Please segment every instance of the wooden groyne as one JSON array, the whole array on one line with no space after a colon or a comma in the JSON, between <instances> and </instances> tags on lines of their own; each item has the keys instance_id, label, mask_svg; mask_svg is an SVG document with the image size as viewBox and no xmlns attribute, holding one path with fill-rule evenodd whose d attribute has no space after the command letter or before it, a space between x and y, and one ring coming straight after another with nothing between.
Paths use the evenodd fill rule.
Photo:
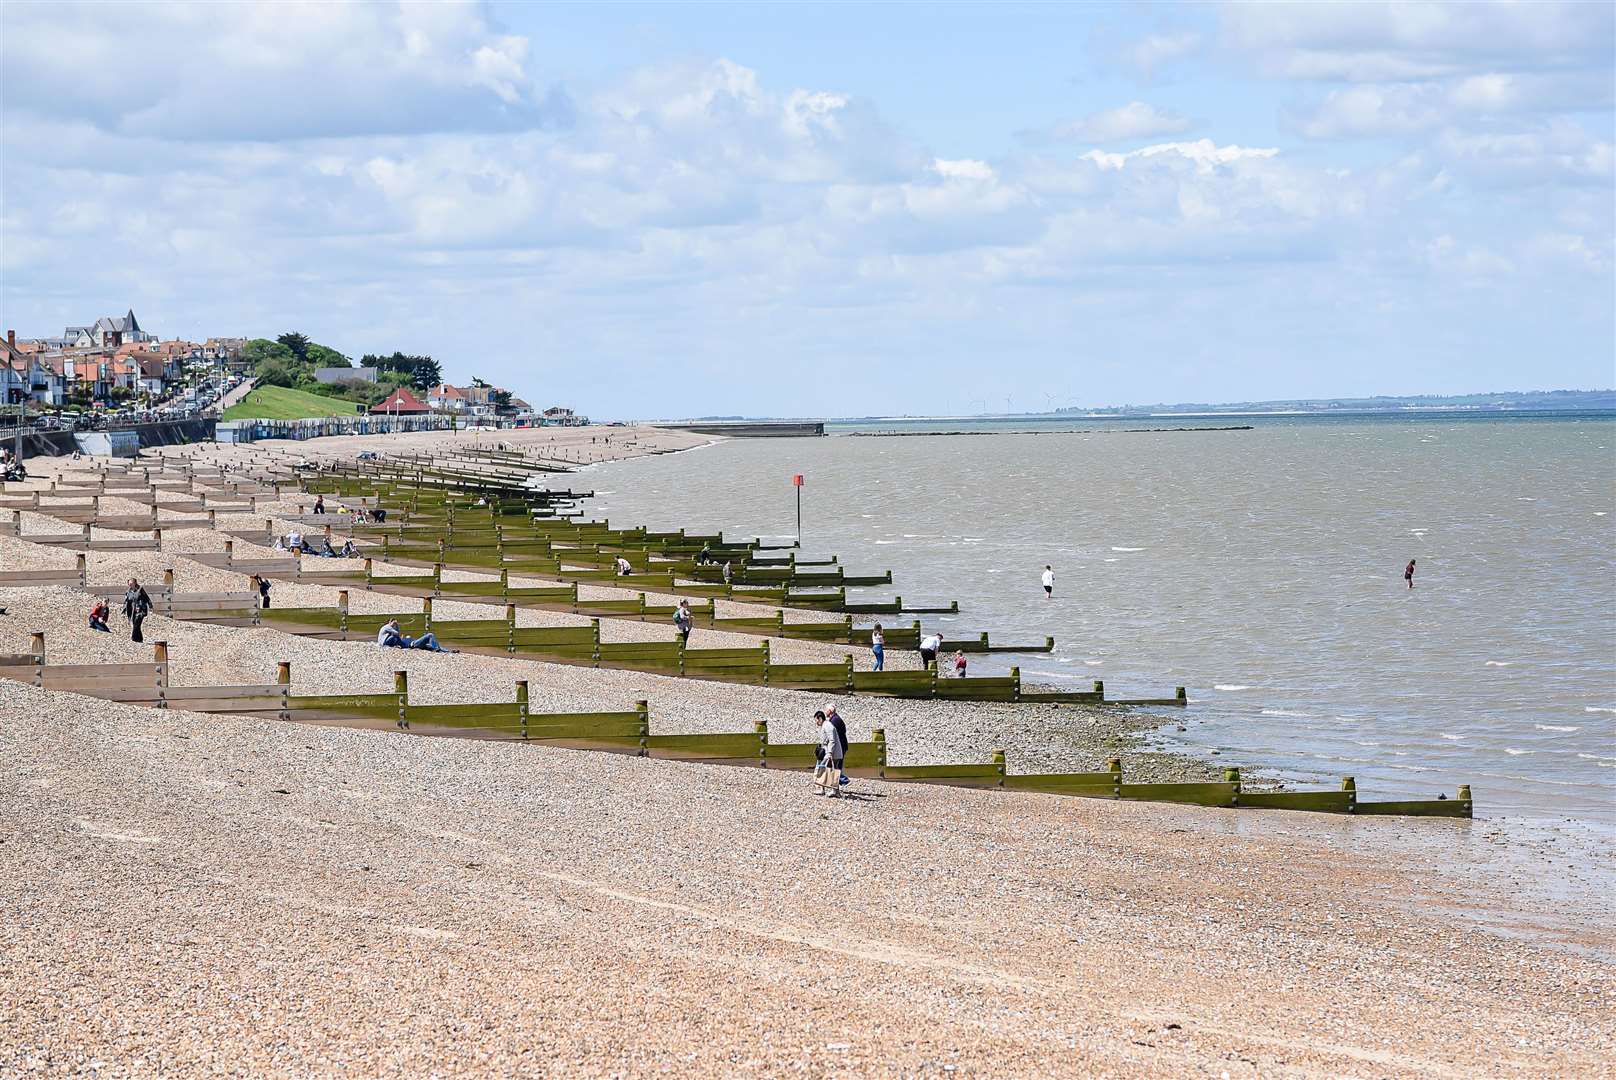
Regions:
<instances>
[{"instance_id":1,"label":"wooden groyne","mask_svg":"<svg viewBox=\"0 0 1616 1080\"><path fill-rule=\"evenodd\" d=\"M54 665L47 662L45 633L35 632L28 654L0 654L0 677L37 687L148 707L405 732L413 735L489 739L720 765L808 771L815 767L814 744L772 742L766 722L757 722L750 732L660 734L652 732L649 700L615 711L536 713L529 709L528 682L518 680L511 701L420 704L409 701L408 671L395 671L391 688L334 695L294 694L291 661L279 661L274 684L177 686L170 681L170 651L167 642L155 642L150 663ZM1211 807L1302 810L1348 814L1471 817L1474 810L1469 786L1461 786L1455 799L1367 802L1358 800L1354 778L1344 778L1338 790L1299 792L1245 791L1237 769L1228 769L1222 782L1136 784L1125 781L1120 760L1112 759L1104 771L1080 773L1013 773L1006 752L994 750L987 762L891 765L885 731L875 728L870 741L849 743L844 765L849 775L883 781L1042 793L1072 797L1179 803Z\"/></svg>"}]
</instances>

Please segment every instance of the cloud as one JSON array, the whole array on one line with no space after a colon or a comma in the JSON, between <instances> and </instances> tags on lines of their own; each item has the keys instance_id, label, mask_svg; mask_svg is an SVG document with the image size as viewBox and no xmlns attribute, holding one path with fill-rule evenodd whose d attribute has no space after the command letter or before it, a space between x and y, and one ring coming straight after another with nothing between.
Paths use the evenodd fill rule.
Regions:
<instances>
[{"instance_id":1,"label":"cloud","mask_svg":"<svg viewBox=\"0 0 1616 1080\"><path fill-rule=\"evenodd\" d=\"M1122 51L1124 61L1136 68L1147 77L1153 77L1161 67L1194 54L1201 46L1201 36L1193 32L1152 34L1125 47Z\"/></svg>"},{"instance_id":2,"label":"cloud","mask_svg":"<svg viewBox=\"0 0 1616 1080\"><path fill-rule=\"evenodd\" d=\"M1568 2L1498 3L1320 2L1302 3L1225 3L1220 9L1221 36L1234 49L1254 57L1266 75L1307 80L1386 82L1406 81L1500 70L1536 71L1609 68L1616 22L1611 4Z\"/></svg>"},{"instance_id":3,"label":"cloud","mask_svg":"<svg viewBox=\"0 0 1616 1080\"><path fill-rule=\"evenodd\" d=\"M1123 106L1098 112L1045 129L1019 133L1019 137L1030 143L1065 141L1100 144L1186 132L1195 125L1192 121L1179 114L1161 111L1146 103L1135 101Z\"/></svg>"},{"instance_id":4,"label":"cloud","mask_svg":"<svg viewBox=\"0 0 1616 1080\"><path fill-rule=\"evenodd\" d=\"M1428 132L1451 125L1518 123L1520 118L1559 112L1583 112L1609 109L1612 103L1611 79L1588 75L1533 75L1491 73L1413 83L1357 84L1330 91L1320 102L1291 119L1291 126L1306 137L1320 139L1401 137Z\"/></svg>"},{"instance_id":5,"label":"cloud","mask_svg":"<svg viewBox=\"0 0 1616 1080\"><path fill-rule=\"evenodd\" d=\"M569 113L565 95L541 89L528 70L529 39L499 32L479 4L458 0L423 4L357 0L340 4L301 2L160 5L87 3L7 4L0 54L6 109L84 119L109 132L174 140L272 140L448 130L515 130L564 123Z\"/></svg>"}]
</instances>

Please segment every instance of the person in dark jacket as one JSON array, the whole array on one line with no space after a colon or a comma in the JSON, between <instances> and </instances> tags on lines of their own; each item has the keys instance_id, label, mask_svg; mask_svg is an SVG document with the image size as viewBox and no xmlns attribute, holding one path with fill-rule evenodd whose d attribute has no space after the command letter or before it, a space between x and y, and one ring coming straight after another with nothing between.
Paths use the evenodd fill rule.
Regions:
<instances>
[{"instance_id":1,"label":"person in dark jacket","mask_svg":"<svg viewBox=\"0 0 1616 1080\"><path fill-rule=\"evenodd\" d=\"M143 642L141 626L151 609L152 605L148 594L135 578L130 578L124 598L123 612L132 624L131 642Z\"/></svg>"},{"instance_id":2,"label":"person in dark jacket","mask_svg":"<svg viewBox=\"0 0 1616 1080\"><path fill-rule=\"evenodd\" d=\"M269 609L271 605L270 593L271 583L267 576L259 575L255 575L254 579L261 599L261 605L262 609Z\"/></svg>"}]
</instances>

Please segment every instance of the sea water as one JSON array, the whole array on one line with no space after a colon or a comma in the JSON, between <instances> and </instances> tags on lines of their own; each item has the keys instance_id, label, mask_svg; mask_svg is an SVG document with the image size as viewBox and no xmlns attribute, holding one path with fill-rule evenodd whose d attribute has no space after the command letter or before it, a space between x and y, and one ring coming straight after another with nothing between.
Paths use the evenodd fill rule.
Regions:
<instances>
[{"instance_id":1,"label":"sea water","mask_svg":"<svg viewBox=\"0 0 1616 1080\"><path fill-rule=\"evenodd\" d=\"M1473 784L1478 814L1579 821L1616 830L1616 415L1426 414L1088 421L902 421L831 425L826 439L733 440L688 453L599 466L588 477L603 494L587 510L619 522L790 542L797 533L793 475L802 474L803 553L837 553L849 572L893 570L894 585L859 593L929 603L958 599L959 615L920 617L949 636L988 631L995 643L1057 642L1054 653L972 656L972 674L1021 668L1023 680L1083 689L1102 678L1110 696L1161 696L1185 684L1191 703L1157 737L1165 746L1296 781L1333 787L1352 774L1363 798L1452 796L1460 783ZM1039 578L1046 563L1057 573L1054 600L1045 600ZM1412 591L1402 577L1409 559L1418 560Z\"/></svg>"}]
</instances>

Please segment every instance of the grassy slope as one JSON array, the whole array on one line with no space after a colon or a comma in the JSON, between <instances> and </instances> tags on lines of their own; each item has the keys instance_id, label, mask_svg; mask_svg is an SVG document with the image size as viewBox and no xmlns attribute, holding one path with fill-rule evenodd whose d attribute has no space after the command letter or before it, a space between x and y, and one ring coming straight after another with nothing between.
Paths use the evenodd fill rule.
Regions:
<instances>
[{"instance_id":1,"label":"grassy slope","mask_svg":"<svg viewBox=\"0 0 1616 1080\"><path fill-rule=\"evenodd\" d=\"M270 419L294 419L356 414L364 408L358 403L325 397L289 388L270 386L255 388L240 402L225 410L222 419L229 420L259 418Z\"/></svg>"}]
</instances>

